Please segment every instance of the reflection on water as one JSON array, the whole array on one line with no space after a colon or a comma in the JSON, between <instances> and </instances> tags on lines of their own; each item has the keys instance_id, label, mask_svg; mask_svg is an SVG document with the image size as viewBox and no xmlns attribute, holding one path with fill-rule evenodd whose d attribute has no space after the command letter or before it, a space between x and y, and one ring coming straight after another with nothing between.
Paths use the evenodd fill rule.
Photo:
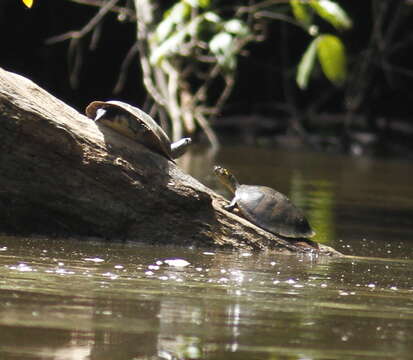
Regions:
<instances>
[{"instance_id":1,"label":"reflection on water","mask_svg":"<svg viewBox=\"0 0 413 360\"><path fill-rule=\"evenodd\" d=\"M413 345L410 340L413 335L413 280L412 261L373 259L326 259L307 255L295 256L226 252L212 252L193 249L161 248L145 245L90 243L41 239L0 238L2 249L0 260L0 359L212 359L266 359L279 355L286 359L353 358L394 358L412 353Z\"/></svg>"},{"instance_id":2,"label":"reflection on water","mask_svg":"<svg viewBox=\"0 0 413 360\"><path fill-rule=\"evenodd\" d=\"M209 171L215 163L230 167L243 183L270 185L286 194L305 211L318 234L317 240L326 242L344 253L357 256L340 259L330 259L307 254L296 256L150 246L141 244L126 244L70 240L0 238L0 359L36 360L179 359L391 359L410 358L413 348L413 274L412 243L410 237L413 199L407 174L411 164L361 159L356 160L322 155L230 148L219 154L218 159L203 160L203 165L188 170L200 180L215 187L228 197Z\"/></svg>"},{"instance_id":3,"label":"reflection on water","mask_svg":"<svg viewBox=\"0 0 413 360\"><path fill-rule=\"evenodd\" d=\"M313 189L306 189L306 183L299 171L293 173L291 179L291 186L289 194L290 198L294 204L306 210L308 217L310 223L317 233L315 240L321 243L330 243L332 239L336 238L335 232L334 209L334 202L335 198L332 187L332 183L326 180L316 180L311 183Z\"/></svg>"},{"instance_id":4,"label":"reflection on water","mask_svg":"<svg viewBox=\"0 0 413 360\"><path fill-rule=\"evenodd\" d=\"M413 166L409 162L363 158L352 158L335 155L237 147L226 147L215 157L194 161L194 164L202 163L202 167L195 166L186 168L191 174L230 199L230 195L214 178L211 172L212 167L215 163L227 167L233 171L241 183L270 186L285 194L304 210L317 234L315 240L329 245L347 254L377 257L412 258L412 252L407 250L411 247L411 236L413 225L413 189L410 172L413 176Z\"/></svg>"}]
</instances>

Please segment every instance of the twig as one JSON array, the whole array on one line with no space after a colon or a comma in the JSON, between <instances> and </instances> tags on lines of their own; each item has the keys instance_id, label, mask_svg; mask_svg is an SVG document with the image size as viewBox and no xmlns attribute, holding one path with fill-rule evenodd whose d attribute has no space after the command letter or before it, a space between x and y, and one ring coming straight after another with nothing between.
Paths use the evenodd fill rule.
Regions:
<instances>
[{"instance_id":1,"label":"twig","mask_svg":"<svg viewBox=\"0 0 413 360\"><path fill-rule=\"evenodd\" d=\"M372 32L367 49L359 65L355 70L349 86L346 90L345 99L346 99L347 111L345 123L345 128L348 129L351 124L351 116L357 108L361 105L365 98L367 86L371 83L370 79L371 79L373 71L371 64L375 55L375 51L376 45L379 40L382 24L383 26L386 10L381 11L380 9L375 8L376 2L373 1L372 5L374 17L373 15L374 22ZM380 6L386 6L386 2L379 1Z\"/></svg>"},{"instance_id":2,"label":"twig","mask_svg":"<svg viewBox=\"0 0 413 360\"><path fill-rule=\"evenodd\" d=\"M167 109L170 114L172 123L172 138L174 142L178 140L183 136L181 117L181 111L177 101L178 93L178 89L179 75L175 68L165 59L162 61L162 66L164 70L164 74L168 74L169 77L167 89L168 93L168 104Z\"/></svg>"},{"instance_id":3,"label":"twig","mask_svg":"<svg viewBox=\"0 0 413 360\"><path fill-rule=\"evenodd\" d=\"M220 74L221 67L219 64L215 64L215 66L209 71L207 79L204 82L195 93L193 97L194 101L194 102L204 98L209 85L214 78ZM236 47L236 48L233 53L238 53L243 46L254 38L253 36L249 36L242 39L241 39L237 42ZM222 101L226 99L225 97L229 96L229 94L223 93L220 97L224 96ZM222 102L219 99L218 102ZM226 90L229 91L230 89Z\"/></svg>"},{"instance_id":4,"label":"twig","mask_svg":"<svg viewBox=\"0 0 413 360\"><path fill-rule=\"evenodd\" d=\"M215 65L209 73L207 78L204 82L198 89L195 93L193 97L193 101L194 103L205 98L205 97L208 87L213 79L215 79L215 77L219 75L221 68L220 64L215 64Z\"/></svg>"},{"instance_id":5,"label":"twig","mask_svg":"<svg viewBox=\"0 0 413 360\"><path fill-rule=\"evenodd\" d=\"M220 96L216 102L215 107L215 115L219 113L221 110L224 104L230 95L233 89L235 82L234 77L228 76L224 76L225 82L225 87Z\"/></svg>"},{"instance_id":6,"label":"twig","mask_svg":"<svg viewBox=\"0 0 413 360\"><path fill-rule=\"evenodd\" d=\"M102 24L100 21L93 30L91 39L89 47L89 50L93 51L96 50L100 37L102 33Z\"/></svg>"},{"instance_id":7,"label":"twig","mask_svg":"<svg viewBox=\"0 0 413 360\"><path fill-rule=\"evenodd\" d=\"M214 151L219 148L219 143L218 139L215 134L215 133L210 126L207 120L201 112L197 112L195 116L195 118L198 123L206 135L210 143L212 148Z\"/></svg>"},{"instance_id":8,"label":"twig","mask_svg":"<svg viewBox=\"0 0 413 360\"><path fill-rule=\"evenodd\" d=\"M246 6L240 6L237 10L235 18L239 16L243 13L252 13L257 12L257 9L270 7L272 5L287 4L291 1L289 0L268 0L263 2L252 5Z\"/></svg>"},{"instance_id":9,"label":"twig","mask_svg":"<svg viewBox=\"0 0 413 360\"><path fill-rule=\"evenodd\" d=\"M277 13L269 11L263 10L264 11L255 12L254 17L258 19L261 18L268 18L277 20L281 20L288 23L298 27L307 31L306 27L289 16L287 16Z\"/></svg>"},{"instance_id":10,"label":"twig","mask_svg":"<svg viewBox=\"0 0 413 360\"><path fill-rule=\"evenodd\" d=\"M149 53L146 42L150 35L147 29L146 23L151 21L152 15L152 11L150 2L146 0L135 0L135 6L137 22L137 40L138 44L140 61L142 69L143 75L143 81L146 88L151 95L154 100L160 105L164 107L166 106L166 100L158 90L155 85L152 79L152 68L149 62Z\"/></svg>"},{"instance_id":11,"label":"twig","mask_svg":"<svg viewBox=\"0 0 413 360\"><path fill-rule=\"evenodd\" d=\"M70 74L69 81L72 87L76 89L78 87L78 83L79 75L82 63L83 63L82 58L81 39L75 38L70 41L68 53L69 67L71 69Z\"/></svg>"},{"instance_id":12,"label":"twig","mask_svg":"<svg viewBox=\"0 0 413 360\"><path fill-rule=\"evenodd\" d=\"M105 3L103 7L101 7L97 14L79 31L72 31L59 35L47 39L45 43L49 45L60 42L70 39L78 39L84 37L88 33L93 30L96 26L103 18L113 7L119 0L110 0L109 2Z\"/></svg>"},{"instance_id":13,"label":"twig","mask_svg":"<svg viewBox=\"0 0 413 360\"><path fill-rule=\"evenodd\" d=\"M300 112L297 103L292 81L290 76L287 71L282 71L282 86L284 94L287 107L289 111L290 118L289 119L289 128L296 132L302 139L307 140L307 135L302 124L302 112ZM283 51L281 52L282 66L288 69L288 65L291 64L290 53L289 41L285 22L281 24L281 40Z\"/></svg>"},{"instance_id":14,"label":"twig","mask_svg":"<svg viewBox=\"0 0 413 360\"><path fill-rule=\"evenodd\" d=\"M129 50L121 65L119 73L119 76L113 91L116 94L120 93L124 86L128 72L128 69L133 59L137 54L139 50L139 47L137 42L134 43L134 44Z\"/></svg>"},{"instance_id":15,"label":"twig","mask_svg":"<svg viewBox=\"0 0 413 360\"><path fill-rule=\"evenodd\" d=\"M388 60L387 60L390 55L389 45L395 42L393 39L396 31L397 31L401 23L400 18L405 14L404 3L397 3L397 8L393 13L392 20L389 25L383 40L383 46L382 50L384 55L381 59L381 66L384 71L385 76L390 86L392 82L392 72L387 71L388 67L386 67Z\"/></svg>"},{"instance_id":16,"label":"twig","mask_svg":"<svg viewBox=\"0 0 413 360\"><path fill-rule=\"evenodd\" d=\"M413 79L413 70L410 70L403 67L388 63L387 61L381 61L381 64L382 68L389 72L397 73L400 74L404 75L408 77L412 77Z\"/></svg>"},{"instance_id":17,"label":"twig","mask_svg":"<svg viewBox=\"0 0 413 360\"><path fill-rule=\"evenodd\" d=\"M113 6L110 11L113 12L117 13L122 16L126 16L130 18L132 22L136 20L135 13L134 11L126 7L117 6ZM74 3L76 3L84 5L92 6L101 8L102 7L108 2L104 0L68 0Z\"/></svg>"}]
</instances>

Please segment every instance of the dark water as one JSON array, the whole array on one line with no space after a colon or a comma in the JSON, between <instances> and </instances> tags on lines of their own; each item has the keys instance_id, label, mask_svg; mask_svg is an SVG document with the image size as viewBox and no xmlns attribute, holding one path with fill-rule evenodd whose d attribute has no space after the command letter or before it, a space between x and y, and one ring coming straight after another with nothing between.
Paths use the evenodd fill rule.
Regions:
<instances>
[{"instance_id":1,"label":"dark water","mask_svg":"<svg viewBox=\"0 0 413 360\"><path fill-rule=\"evenodd\" d=\"M62 360L105 359L411 359L413 351L413 242L411 238L413 217L413 190L410 182L412 165L406 162L359 159L313 154L230 148L218 154L216 159L197 156L191 160L182 158L182 166L206 184L217 185L209 170L215 162L227 166L245 183L269 185L287 194L304 209L318 234L316 239L354 257L339 259L320 258L308 255L274 255L150 246L138 244L114 244L73 240L27 239L0 237L0 359L55 359Z\"/></svg>"}]
</instances>

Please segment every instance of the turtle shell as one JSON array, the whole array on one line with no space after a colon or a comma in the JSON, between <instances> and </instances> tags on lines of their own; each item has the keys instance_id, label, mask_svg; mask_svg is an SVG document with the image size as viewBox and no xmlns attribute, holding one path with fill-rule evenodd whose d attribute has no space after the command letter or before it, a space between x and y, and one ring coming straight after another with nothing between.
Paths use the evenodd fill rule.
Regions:
<instances>
[{"instance_id":1,"label":"turtle shell","mask_svg":"<svg viewBox=\"0 0 413 360\"><path fill-rule=\"evenodd\" d=\"M172 160L171 146L171 142L168 136L161 127L157 124L153 118L143 111L136 107L120 101L92 101L86 108L85 113L90 119L95 119L96 115L98 109L104 109L109 112L108 116L104 116L97 121L130 138L144 145L154 151Z\"/></svg>"},{"instance_id":2,"label":"turtle shell","mask_svg":"<svg viewBox=\"0 0 413 360\"><path fill-rule=\"evenodd\" d=\"M309 238L315 235L310 226L302 211L293 204L286 196L271 188L265 186L241 185L236 188L235 195L237 199L237 205L243 215L250 221L262 228L268 231L282 236L294 238Z\"/></svg>"}]
</instances>

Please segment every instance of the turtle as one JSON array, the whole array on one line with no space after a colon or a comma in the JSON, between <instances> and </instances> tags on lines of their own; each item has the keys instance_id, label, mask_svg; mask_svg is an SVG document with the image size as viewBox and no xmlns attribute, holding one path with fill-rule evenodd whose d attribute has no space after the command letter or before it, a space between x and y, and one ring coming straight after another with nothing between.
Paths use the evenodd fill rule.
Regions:
<instances>
[{"instance_id":1,"label":"turtle","mask_svg":"<svg viewBox=\"0 0 413 360\"><path fill-rule=\"evenodd\" d=\"M230 211L237 207L245 218L256 225L272 233L289 238L310 238L315 235L302 211L291 202L288 197L277 191L267 186L249 185L241 185L232 173L220 166L215 166L213 171L223 185L224 185L235 195L229 205L225 205L224 208Z\"/></svg>"},{"instance_id":2,"label":"turtle","mask_svg":"<svg viewBox=\"0 0 413 360\"><path fill-rule=\"evenodd\" d=\"M111 100L109 101L93 101L86 107L85 112L87 116L97 122L109 127L127 137L144 145L153 151L166 157L167 159L172 160L181 156L192 142L191 138L183 138L180 140L172 143L170 139L163 129L159 126L151 116L138 108L127 103L120 101Z\"/></svg>"}]
</instances>

